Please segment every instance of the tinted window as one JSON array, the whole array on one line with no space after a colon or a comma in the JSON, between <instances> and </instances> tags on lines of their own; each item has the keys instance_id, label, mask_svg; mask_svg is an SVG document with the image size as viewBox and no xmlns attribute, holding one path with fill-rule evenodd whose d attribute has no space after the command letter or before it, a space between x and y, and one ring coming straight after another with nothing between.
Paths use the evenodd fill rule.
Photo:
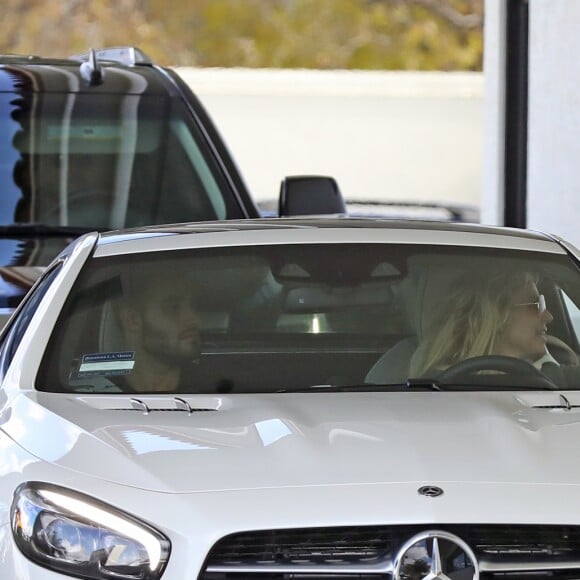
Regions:
<instances>
[{"instance_id":1,"label":"tinted window","mask_svg":"<svg viewBox=\"0 0 580 580\"><path fill-rule=\"evenodd\" d=\"M79 280L60 319L46 355L37 388L102 392L240 392L306 388L315 385L405 384L408 378L441 376L445 370L466 359L492 355L522 358L527 366L514 369L478 369L472 377L446 380L477 385L480 378L499 387L521 386L531 380L524 370L539 361L538 366L560 355L547 359L547 330L566 328L558 292L562 289L576 305L580 304L580 273L565 256L460 248L409 246L325 244L174 251L92 260ZM559 338L563 343L572 338L561 331Z\"/></svg>"},{"instance_id":2,"label":"tinted window","mask_svg":"<svg viewBox=\"0 0 580 580\"><path fill-rule=\"evenodd\" d=\"M148 224L242 217L234 198L189 112L181 101L175 98L134 94L30 94L2 95L2 123L0 137L0 178L7 191L0 219L3 223L28 222L107 229Z\"/></svg>"}]
</instances>

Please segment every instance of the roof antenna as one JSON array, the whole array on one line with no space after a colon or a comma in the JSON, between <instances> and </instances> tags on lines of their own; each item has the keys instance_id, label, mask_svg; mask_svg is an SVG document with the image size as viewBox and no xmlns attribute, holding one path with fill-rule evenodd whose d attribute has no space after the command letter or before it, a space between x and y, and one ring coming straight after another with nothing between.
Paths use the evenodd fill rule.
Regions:
<instances>
[{"instance_id":1,"label":"roof antenna","mask_svg":"<svg viewBox=\"0 0 580 580\"><path fill-rule=\"evenodd\" d=\"M97 86L103 83L103 72L97 60L95 49L91 48L88 54L88 60L81 63L80 68L81 77L87 81L90 86Z\"/></svg>"}]
</instances>

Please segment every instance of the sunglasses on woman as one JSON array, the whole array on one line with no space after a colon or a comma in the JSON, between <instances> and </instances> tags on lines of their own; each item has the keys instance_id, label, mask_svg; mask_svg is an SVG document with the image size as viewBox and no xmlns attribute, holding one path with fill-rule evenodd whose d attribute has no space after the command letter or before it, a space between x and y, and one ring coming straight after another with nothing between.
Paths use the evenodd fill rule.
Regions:
<instances>
[{"instance_id":1,"label":"sunglasses on woman","mask_svg":"<svg viewBox=\"0 0 580 580\"><path fill-rule=\"evenodd\" d=\"M534 306L538 313L541 314L545 312L547 308L545 298L543 294L540 294L537 301L533 302L515 304L514 306L519 307L530 306Z\"/></svg>"}]
</instances>

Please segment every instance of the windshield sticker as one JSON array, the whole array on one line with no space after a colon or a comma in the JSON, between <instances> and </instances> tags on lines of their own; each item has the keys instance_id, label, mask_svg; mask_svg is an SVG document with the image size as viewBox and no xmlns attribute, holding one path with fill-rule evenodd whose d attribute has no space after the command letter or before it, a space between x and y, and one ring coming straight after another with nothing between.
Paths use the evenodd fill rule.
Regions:
<instances>
[{"instance_id":1,"label":"windshield sticker","mask_svg":"<svg viewBox=\"0 0 580 580\"><path fill-rule=\"evenodd\" d=\"M129 374L133 369L135 362L135 351L95 353L82 355L79 368L75 378L82 378L92 376L103 376L122 375Z\"/></svg>"}]
</instances>

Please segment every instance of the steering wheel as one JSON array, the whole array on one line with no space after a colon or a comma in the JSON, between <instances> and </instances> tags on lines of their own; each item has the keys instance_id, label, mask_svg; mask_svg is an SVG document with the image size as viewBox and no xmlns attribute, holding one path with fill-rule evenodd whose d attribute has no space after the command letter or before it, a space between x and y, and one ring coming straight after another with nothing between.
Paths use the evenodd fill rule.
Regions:
<instances>
[{"instance_id":1,"label":"steering wheel","mask_svg":"<svg viewBox=\"0 0 580 580\"><path fill-rule=\"evenodd\" d=\"M479 372L486 371L495 371L509 375L519 375L524 379L527 386L548 389L554 389L559 388L541 372L525 360L513 357L494 355L482 356L462 360L448 368L439 375L437 380L442 383L449 382L473 381ZM478 376L477 384L481 384L483 379L484 381L495 382L490 379L490 375Z\"/></svg>"}]
</instances>

